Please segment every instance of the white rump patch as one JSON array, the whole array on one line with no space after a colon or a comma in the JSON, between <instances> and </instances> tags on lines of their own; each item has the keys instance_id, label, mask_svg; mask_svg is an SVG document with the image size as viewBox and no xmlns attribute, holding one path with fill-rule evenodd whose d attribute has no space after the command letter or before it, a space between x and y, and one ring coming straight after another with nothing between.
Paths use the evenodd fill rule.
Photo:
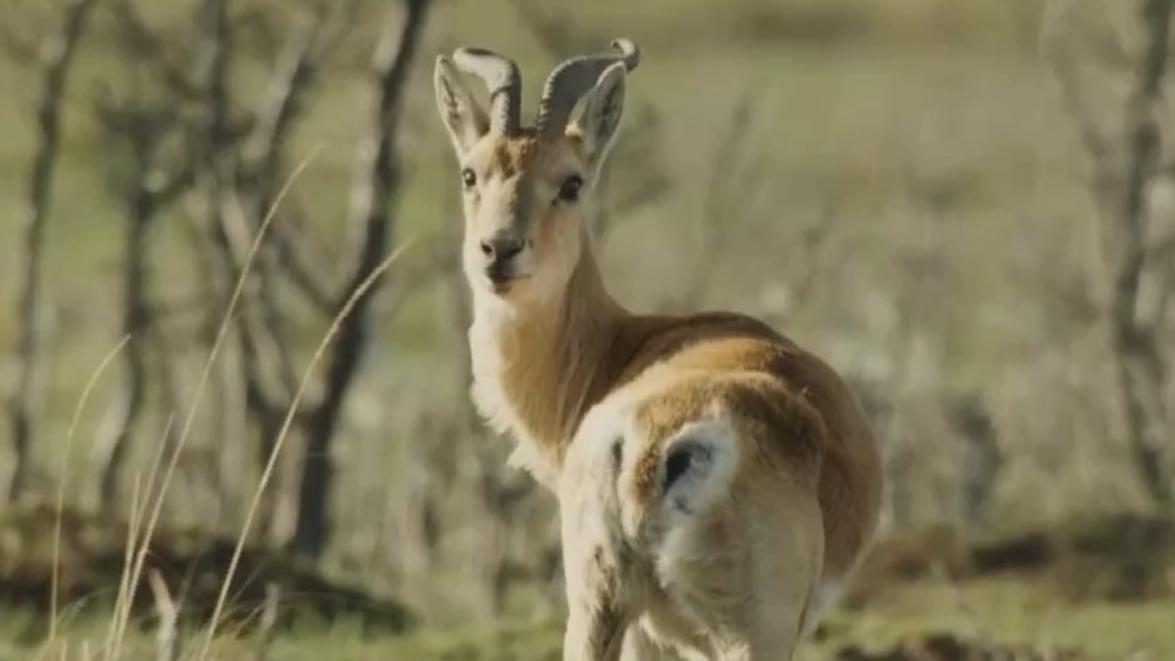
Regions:
<instances>
[{"instance_id":1,"label":"white rump patch","mask_svg":"<svg viewBox=\"0 0 1175 661\"><path fill-rule=\"evenodd\" d=\"M662 509L677 514L692 515L706 510L728 495L736 464L737 446L734 429L727 418L716 418L686 425L665 444L658 471L658 486L663 492Z\"/></svg>"},{"instance_id":2,"label":"white rump patch","mask_svg":"<svg viewBox=\"0 0 1175 661\"><path fill-rule=\"evenodd\" d=\"M659 511L655 513L659 540L654 541L657 574L661 583L667 585L677 582L677 568L707 554L714 541L705 539L699 525L704 520L701 516L729 497L738 458L738 449L735 430L727 418L716 418L686 425L665 444L658 473L658 487L663 490ZM681 453L689 457L688 466L671 465Z\"/></svg>"}]
</instances>

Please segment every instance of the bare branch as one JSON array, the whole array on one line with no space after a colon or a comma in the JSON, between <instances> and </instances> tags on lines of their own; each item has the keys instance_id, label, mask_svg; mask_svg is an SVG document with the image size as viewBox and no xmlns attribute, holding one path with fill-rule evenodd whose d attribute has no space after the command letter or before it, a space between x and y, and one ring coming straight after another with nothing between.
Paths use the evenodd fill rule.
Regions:
<instances>
[{"instance_id":1,"label":"bare branch","mask_svg":"<svg viewBox=\"0 0 1175 661\"><path fill-rule=\"evenodd\" d=\"M191 101L200 98L199 87L186 69L183 55L177 57L174 50L170 48L167 39L158 35L155 31L145 20L131 0L119 0L109 4L119 36L118 44L125 52L128 57L138 61L148 63L156 69L171 93L184 100Z\"/></svg>"},{"instance_id":2,"label":"bare branch","mask_svg":"<svg viewBox=\"0 0 1175 661\"><path fill-rule=\"evenodd\" d=\"M268 94L255 131L258 135L253 157L265 188L271 188L283 158L284 150L297 119L301 114L302 100L315 86L320 68L337 45L354 15L356 0L345 0L337 3L313 3L298 28L283 49L276 72L270 82Z\"/></svg>"},{"instance_id":3,"label":"bare branch","mask_svg":"<svg viewBox=\"0 0 1175 661\"><path fill-rule=\"evenodd\" d=\"M414 60L426 14L431 2L427 0L404 0L404 14L398 26L394 20L386 27L374 59L375 83L377 92L375 116L369 137L360 149L361 159L356 178L352 220L360 229L354 270L344 291L345 298L371 275L387 254L393 230L393 217L390 209L394 193L399 185L395 143L409 73ZM292 546L295 551L313 558L320 556L329 537L328 514L333 475L329 444L337 426L342 404L369 339L370 305L374 288L355 303L353 313L343 321L329 361L323 397L310 420L300 488L297 521Z\"/></svg>"},{"instance_id":4,"label":"bare branch","mask_svg":"<svg viewBox=\"0 0 1175 661\"><path fill-rule=\"evenodd\" d=\"M260 114L250 155L255 181L253 216L259 220L268 206L283 164L285 150L302 109L302 101L316 86L319 71L354 21L357 0L346 0L338 3L312 2L300 26L285 46L276 71L270 82L267 99ZM288 225L280 224L274 236L276 260L264 263L266 267L280 266L317 308L329 315L333 313L333 296L329 294L329 274L322 273L298 250L296 241L288 235ZM274 299L268 290L271 267L262 272L262 291L259 298L264 302ZM282 325L272 305L267 312L272 319L270 333L277 337L276 329Z\"/></svg>"},{"instance_id":5,"label":"bare branch","mask_svg":"<svg viewBox=\"0 0 1175 661\"><path fill-rule=\"evenodd\" d=\"M232 39L227 10L227 0L203 0L200 17L202 41L201 66L201 91L207 105L207 114L205 118L205 136L208 140L208 158L213 159L223 156L233 135L229 94L229 76Z\"/></svg>"},{"instance_id":6,"label":"bare branch","mask_svg":"<svg viewBox=\"0 0 1175 661\"><path fill-rule=\"evenodd\" d=\"M306 255L302 247L304 243L296 233L292 223L284 223L282 231L274 234L273 241L278 261L284 272L318 311L328 316L335 311L335 298L330 286L328 277L319 269L315 267L316 261Z\"/></svg>"},{"instance_id":7,"label":"bare branch","mask_svg":"<svg viewBox=\"0 0 1175 661\"><path fill-rule=\"evenodd\" d=\"M261 207L246 205L238 188L241 127L233 125L229 78L234 32L227 13L227 0L204 0L201 6L201 43L200 99L203 107L201 152L197 159L201 188L205 196L208 239L224 270L234 280L238 279L251 242L250 221L263 215L249 212L270 206L270 195L257 196ZM253 305L242 305L242 313L236 320L242 374L248 413L258 426L260 459L264 462L280 427L282 416L296 383L292 365L292 353L280 332L275 297L268 294L272 276L271 262L263 254L257 259L255 273L250 276L259 286L244 293Z\"/></svg>"}]
</instances>

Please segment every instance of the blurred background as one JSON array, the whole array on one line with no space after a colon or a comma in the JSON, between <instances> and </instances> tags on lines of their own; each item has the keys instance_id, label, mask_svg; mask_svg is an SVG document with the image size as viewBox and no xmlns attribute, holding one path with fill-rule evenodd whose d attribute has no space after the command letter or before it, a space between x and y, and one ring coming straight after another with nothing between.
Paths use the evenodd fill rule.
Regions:
<instances>
[{"instance_id":1,"label":"blurred background","mask_svg":"<svg viewBox=\"0 0 1175 661\"><path fill-rule=\"evenodd\" d=\"M505 461L513 442L483 428L468 402L467 294L458 263L461 227L458 170L434 108L433 58L460 45L485 45L519 60L530 114L546 74L565 57L604 49L614 36L631 36L643 50L605 182L606 213L595 231L608 285L630 309L671 313L718 307L757 315L825 358L850 382L883 446L888 480L881 536L843 603L801 653L804 659L1168 659L1175 656L1175 457L1175 312L1175 168L1167 144L1175 114L1167 101L1171 2L1160 0L608 0L576 3L517 0L0 0L0 398L0 658L180 658L196 654L238 537L246 542L212 651L221 658L558 659L563 604L555 500ZM336 315L388 254L404 252L340 322L321 355L314 355ZM137 588L123 578L155 513L159 514ZM121 653L106 633L129 621ZM254 257L250 249L271 208L276 211ZM280 451L262 491L262 473L276 445Z\"/></svg>"}]
</instances>

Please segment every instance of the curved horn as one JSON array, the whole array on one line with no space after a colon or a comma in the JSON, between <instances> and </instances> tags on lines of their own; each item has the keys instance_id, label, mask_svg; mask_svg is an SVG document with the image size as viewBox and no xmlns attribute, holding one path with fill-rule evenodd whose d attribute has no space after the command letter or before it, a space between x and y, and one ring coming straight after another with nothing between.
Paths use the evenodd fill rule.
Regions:
<instances>
[{"instance_id":1,"label":"curved horn","mask_svg":"<svg viewBox=\"0 0 1175 661\"><path fill-rule=\"evenodd\" d=\"M521 79L517 64L511 60L488 50L479 48L461 48L454 52L453 61L461 70L481 78L487 86L490 96L490 131L510 135L518 132L520 125Z\"/></svg>"},{"instance_id":2,"label":"curved horn","mask_svg":"<svg viewBox=\"0 0 1175 661\"><path fill-rule=\"evenodd\" d=\"M630 39L618 38L612 42L613 52L594 55L581 56L567 60L553 71L546 82L540 103L536 123L539 134L548 136L560 134L565 128L573 108L583 94L596 83L600 75L610 66L623 61L628 72L634 70L639 62L639 50Z\"/></svg>"}]
</instances>

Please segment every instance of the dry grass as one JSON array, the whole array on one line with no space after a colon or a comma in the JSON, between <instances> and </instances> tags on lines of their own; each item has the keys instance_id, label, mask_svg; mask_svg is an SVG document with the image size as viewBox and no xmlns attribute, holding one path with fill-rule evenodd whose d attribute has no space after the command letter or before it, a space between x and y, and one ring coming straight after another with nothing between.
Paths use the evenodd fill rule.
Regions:
<instances>
[{"instance_id":1,"label":"dry grass","mask_svg":"<svg viewBox=\"0 0 1175 661\"><path fill-rule=\"evenodd\" d=\"M297 180L317 155L318 149L312 151L297 165L275 197L253 240L196 386L192 402L154 499L141 541L137 536L138 528L152 493L156 474L171 423L167 424L142 498L144 507L139 506L141 481L136 476L131 506L126 547L127 562L112 616L105 654L106 659L120 659L121 646L129 618L130 600L136 592L168 489L186 441L191 431L209 377L229 329L256 256L280 205ZM44 650L52 649L57 636L57 605L60 532L68 465L78 420L100 375L132 337L126 336L101 361L83 390L70 424L62 465L57 503L54 539L54 558L49 633ZM224 588L226 592L248 528L242 534ZM223 601L218 601L215 615L209 627L209 641L213 634ZM396 252L384 265L383 270L393 261ZM347 306L341 315L350 310ZM363 291L371 286L369 281Z\"/></svg>"},{"instance_id":2,"label":"dry grass","mask_svg":"<svg viewBox=\"0 0 1175 661\"><path fill-rule=\"evenodd\" d=\"M138 535L139 527L143 521L163 458L175 416L170 416L158 441L158 447L146 483L146 492L139 507L135 507L133 498L128 527L124 575L119 584L119 593L115 603L112 625L113 636L108 642L107 650L109 658L118 658L118 654L130 617L133 595L136 593L150 536L145 534L140 542ZM161 485L158 498L162 498L163 487ZM137 479L135 485L139 486Z\"/></svg>"},{"instance_id":3,"label":"dry grass","mask_svg":"<svg viewBox=\"0 0 1175 661\"><path fill-rule=\"evenodd\" d=\"M245 543L265 489L269 483L278 458L315 368L339 330L341 322L349 316L357 303L412 244L414 240L410 239L403 243L377 266L355 289L332 321L331 325L317 347L304 373L288 409L280 431L275 441L259 483L256 488L223 582L204 640L199 659L207 658L216 633L218 623Z\"/></svg>"},{"instance_id":4,"label":"dry grass","mask_svg":"<svg viewBox=\"0 0 1175 661\"><path fill-rule=\"evenodd\" d=\"M51 604L47 645L52 645L56 636L58 608L58 566L60 562L61 517L64 507L66 486L69 482L69 465L72 454L75 433L82 413L99 378L112 361L131 339L130 336L125 336L118 344L105 355L87 381L73 413L67 433L65 450L62 457L56 503L56 518L54 526L53 547L53 562L50 600Z\"/></svg>"}]
</instances>

